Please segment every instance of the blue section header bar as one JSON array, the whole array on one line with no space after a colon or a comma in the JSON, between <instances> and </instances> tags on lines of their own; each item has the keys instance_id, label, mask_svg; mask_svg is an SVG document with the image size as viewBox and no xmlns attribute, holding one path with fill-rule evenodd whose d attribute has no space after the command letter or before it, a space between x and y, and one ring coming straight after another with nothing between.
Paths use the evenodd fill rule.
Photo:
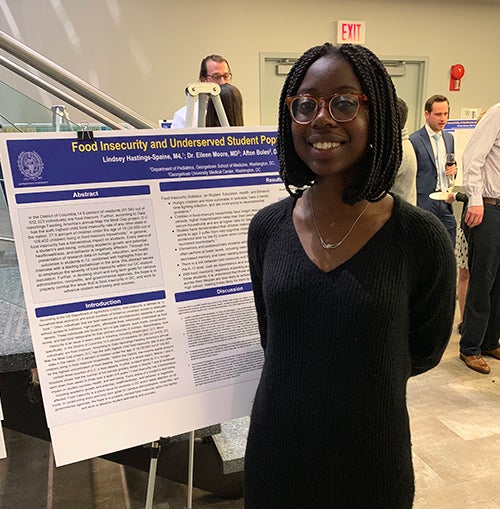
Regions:
<instances>
[{"instance_id":1,"label":"blue section header bar","mask_svg":"<svg viewBox=\"0 0 500 509\"><path fill-rule=\"evenodd\" d=\"M112 307L149 301L165 299L166 297L165 291L160 291L116 297L99 299L65 304L39 308L35 308L35 314L38 318L56 315L85 311L99 309L107 307Z\"/></svg>"},{"instance_id":2,"label":"blue section header bar","mask_svg":"<svg viewBox=\"0 0 500 509\"><path fill-rule=\"evenodd\" d=\"M187 301L213 297L219 297L223 295L240 293L252 291L252 283L244 283L242 284L236 284L227 286L217 287L179 293L175 294L175 302L183 302Z\"/></svg>"},{"instance_id":3,"label":"blue section header bar","mask_svg":"<svg viewBox=\"0 0 500 509\"><path fill-rule=\"evenodd\" d=\"M151 193L150 186L143 186L118 187L108 188L100 188L65 191L15 194L16 203L22 204L27 203L48 202L53 201L76 200L99 198L104 198L124 196L149 195Z\"/></svg>"},{"instance_id":4,"label":"blue section header bar","mask_svg":"<svg viewBox=\"0 0 500 509\"><path fill-rule=\"evenodd\" d=\"M221 188L256 185L279 184L283 182L279 176L273 177L260 176L258 177L248 177L221 179L211 179L165 182L160 182L160 191L166 192L167 191L192 190L197 189Z\"/></svg>"}]
</instances>

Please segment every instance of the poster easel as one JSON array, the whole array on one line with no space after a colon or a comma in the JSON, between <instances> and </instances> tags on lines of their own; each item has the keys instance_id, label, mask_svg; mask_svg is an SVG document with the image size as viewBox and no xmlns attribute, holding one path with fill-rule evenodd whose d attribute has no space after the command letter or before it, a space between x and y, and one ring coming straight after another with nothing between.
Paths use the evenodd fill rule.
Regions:
<instances>
[{"instance_id":1,"label":"poster easel","mask_svg":"<svg viewBox=\"0 0 500 509\"><path fill-rule=\"evenodd\" d=\"M206 127L206 108L209 95L213 103L221 126L230 126L220 97L220 87L217 83L201 82L189 84L186 89L188 96L186 114L186 125L190 127L193 123L194 111L194 107L197 97L198 99L198 127Z\"/></svg>"},{"instance_id":2,"label":"poster easel","mask_svg":"<svg viewBox=\"0 0 500 509\"><path fill-rule=\"evenodd\" d=\"M213 102L221 126L227 127L229 124L220 96L220 85L213 83L201 82L189 84L185 91L188 95L186 115L186 125L192 125L194 113L194 105L198 97L198 127L205 127L206 123L206 107L209 95ZM154 493L158 458L161 450L161 444L162 438L158 441L152 442L150 449L150 466L148 478L148 484L145 509L153 509ZM192 509L193 480L194 466L194 447L195 439L194 432L192 429L189 434L188 482L187 485L187 504L185 509Z\"/></svg>"}]
</instances>

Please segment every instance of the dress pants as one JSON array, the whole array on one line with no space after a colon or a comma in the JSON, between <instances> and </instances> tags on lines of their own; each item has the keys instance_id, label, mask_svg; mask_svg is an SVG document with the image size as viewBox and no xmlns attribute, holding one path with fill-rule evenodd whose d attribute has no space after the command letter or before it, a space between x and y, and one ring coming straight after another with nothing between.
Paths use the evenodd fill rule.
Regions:
<instances>
[{"instance_id":1,"label":"dress pants","mask_svg":"<svg viewBox=\"0 0 500 509\"><path fill-rule=\"evenodd\" d=\"M456 240L456 220L453 211L452 205L447 203L442 200L431 200L431 207L429 210L439 218L445 227L450 237L453 246L455 246Z\"/></svg>"},{"instance_id":2,"label":"dress pants","mask_svg":"<svg viewBox=\"0 0 500 509\"><path fill-rule=\"evenodd\" d=\"M464 312L464 318L460 343L460 352L465 355L481 355L481 350L485 351L493 350L499 346L500 328L500 206L484 204L484 216L481 224L473 228L463 225L464 232L468 241L470 277Z\"/></svg>"}]
</instances>

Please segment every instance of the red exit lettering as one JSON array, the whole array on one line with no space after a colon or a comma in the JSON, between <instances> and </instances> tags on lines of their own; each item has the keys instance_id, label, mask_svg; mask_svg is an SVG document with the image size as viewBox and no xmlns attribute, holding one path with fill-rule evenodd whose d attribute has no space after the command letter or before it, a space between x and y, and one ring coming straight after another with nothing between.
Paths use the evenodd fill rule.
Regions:
<instances>
[{"instance_id":1,"label":"red exit lettering","mask_svg":"<svg viewBox=\"0 0 500 509\"><path fill-rule=\"evenodd\" d=\"M342 40L347 41L359 41L361 34L361 23L344 23L342 26Z\"/></svg>"}]
</instances>

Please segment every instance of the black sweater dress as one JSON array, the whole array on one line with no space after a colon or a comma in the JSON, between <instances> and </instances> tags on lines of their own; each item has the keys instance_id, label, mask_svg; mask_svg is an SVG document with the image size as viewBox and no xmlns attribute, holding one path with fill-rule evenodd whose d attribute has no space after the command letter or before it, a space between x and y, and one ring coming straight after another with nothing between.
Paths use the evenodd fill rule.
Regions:
<instances>
[{"instance_id":1,"label":"black sweater dress","mask_svg":"<svg viewBox=\"0 0 500 509\"><path fill-rule=\"evenodd\" d=\"M310 260L303 249L292 223L292 215L295 199L288 198L264 208L255 215L249 229L249 260L265 362L253 405L245 461L245 509L348 509L404 509L413 507L414 488L409 422L406 404L406 387L408 378L426 371L437 365L449 340L454 316L456 269L454 253L447 232L437 218L395 197L393 215L356 255L327 274Z\"/></svg>"}]
</instances>

